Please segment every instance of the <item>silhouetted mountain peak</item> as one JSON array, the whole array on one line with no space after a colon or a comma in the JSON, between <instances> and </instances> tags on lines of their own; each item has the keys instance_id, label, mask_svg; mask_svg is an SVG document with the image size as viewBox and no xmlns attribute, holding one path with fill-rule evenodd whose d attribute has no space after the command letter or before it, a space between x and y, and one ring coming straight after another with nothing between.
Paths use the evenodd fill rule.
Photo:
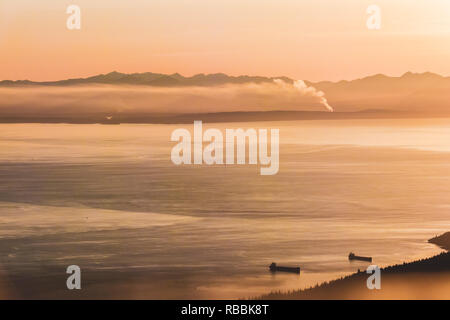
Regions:
<instances>
[{"instance_id":1,"label":"silhouetted mountain peak","mask_svg":"<svg viewBox=\"0 0 450 320\"><path fill-rule=\"evenodd\" d=\"M376 80L374 81L380 80L384 80L389 78L388 76L380 73L377 74L363 78L362 80L373 80L371 81Z\"/></svg>"},{"instance_id":2,"label":"silhouetted mountain peak","mask_svg":"<svg viewBox=\"0 0 450 320\"><path fill-rule=\"evenodd\" d=\"M125 74L117 71L113 71L106 74L100 74L85 78L80 78L46 82L35 82L27 80L22 80L14 81L8 80L0 81L0 86L17 86L36 85L59 86L90 84L107 84L122 85L120 84L135 85L164 86L211 86L227 84L260 83L267 82L273 82L274 79L281 79L286 82L291 83L295 80L284 76L276 77L250 76L248 75L232 76L222 73L205 74L201 73L188 77L175 73L170 75L150 72ZM431 72L417 73L407 72L399 77L392 77L381 74L372 75L367 77L349 81L343 80L336 82L327 81L315 82L305 81L306 84L314 86L321 90L328 91L340 90L344 89L361 90L381 88L391 89L395 87L406 87L412 84L415 86L422 86L447 85L450 79Z\"/></svg>"},{"instance_id":3,"label":"silhouetted mountain peak","mask_svg":"<svg viewBox=\"0 0 450 320\"><path fill-rule=\"evenodd\" d=\"M109 73L108 72L107 76L112 76L123 75L123 73L120 73L116 71L113 71Z\"/></svg>"},{"instance_id":4,"label":"silhouetted mountain peak","mask_svg":"<svg viewBox=\"0 0 450 320\"><path fill-rule=\"evenodd\" d=\"M445 78L440 75L430 72L419 73L407 72L401 76L401 78L408 79L440 79Z\"/></svg>"}]
</instances>

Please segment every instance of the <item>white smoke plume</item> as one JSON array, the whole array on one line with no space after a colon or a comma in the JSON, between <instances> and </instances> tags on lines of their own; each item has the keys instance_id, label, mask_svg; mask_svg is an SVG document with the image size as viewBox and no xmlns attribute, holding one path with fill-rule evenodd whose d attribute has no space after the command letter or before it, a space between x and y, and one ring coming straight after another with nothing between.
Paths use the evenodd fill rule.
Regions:
<instances>
[{"instance_id":1,"label":"white smoke plume","mask_svg":"<svg viewBox=\"0 0 450 320\"><path fill-rule=\"evenodd\" d=\"M298 81L294 81L293 86L298 89L301 93L303 95L307 95L312 96L318 98L319 102L327 108L330 112L334 112L334 109L329 105L324 93L311 86L307 86L305 82L302 80L296 80ZM283 80L279 79L275 79L274 82L275 82L279 85L287 85Z\"/></svg>"},{"instance_id":2,"label":"white smoke plume","mask_svg":"<svg viewBox=\"0 0 450 320\"><path fill-rule=\"evenodd\" d=\"M303 92L307 93L305 94L310 94L318 98L319 98L321 104L322 104L331 112L335 111L334 110L328 103L324 93L323 91L320 91L315 88L311 86L307 86L303 80L298 80L294 82L294 86Z\"/></svg>"}]
</instances>

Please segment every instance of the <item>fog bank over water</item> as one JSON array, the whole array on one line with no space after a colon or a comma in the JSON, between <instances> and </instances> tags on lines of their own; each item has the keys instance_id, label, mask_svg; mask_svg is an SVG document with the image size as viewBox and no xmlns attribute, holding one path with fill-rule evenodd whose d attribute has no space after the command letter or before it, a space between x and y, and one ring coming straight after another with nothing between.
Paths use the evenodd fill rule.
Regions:
<instances>
[{"instance_id":1,"label":"fog bank over water","mask_svg":"<svg viewBox=\"0 0 450 320\"><path fill-rule=\"evenodd\" d=\"M95 123L112 114L121 122L165 123L163 119L178 114L208 114L219 113L215 120L229 121L222 113L276 111L311 111L320 112L319 118L336 118L340 115L330 115L330 111L335 111L348 118L357 112L365 112L364 117L372 118L384 114L384 117L412 116L429 117L450 116L450 78L429 72L421 73L406 72L401 77L392 77L379 74L349 81L332 82L328 81L316 82L290 79L286 77L230 76L223 74L198 75L190 77L184 77L178 74L169 75L149 73L125 74L114 72L85 78L69 79L51 82L15 81L0 81L0 116L7 122L56 122ZM144 117L150 114L156 114L159 120ZM291 120L293 115L285 114L282 120ZM248 120L261 120L256 114ZM296 115L294 119L304 119L303 115ZM240 118L236 115L232 121Z\"/></svg>"},{"instance_id":2,"label":"fog bank over water","mask_svg":"<svg viewBox=\"0 0 450 320\"><path fill-rule=\"evenodd\" d=\"M277 78L277 81L262 83L228 84L219 86L209 87L194 86L190 87L167 87L100 85L59 87L41 86L0 88L0 114L12 116L22 116L28 114L38 114L42 117L46 116L73 115L86 115L98 113L134 113L206 113L248 111L269 111L273 110L296 111L307 110L326 111L330 107L326 102L323 92L317 91L312 87L293 85Z\"/></svg>"}]
</instances>

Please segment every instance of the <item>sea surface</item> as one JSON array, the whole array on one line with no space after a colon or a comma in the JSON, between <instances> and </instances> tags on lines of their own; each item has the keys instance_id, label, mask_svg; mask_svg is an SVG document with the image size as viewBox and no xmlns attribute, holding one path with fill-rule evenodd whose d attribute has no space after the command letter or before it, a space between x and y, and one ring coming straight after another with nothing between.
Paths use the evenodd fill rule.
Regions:
<instances>
[{"instance_id":1,"label":"sea surface","mask_svg":"<svg viewBox=\"0 0 450 320\"><path fill-rule=\"evenodd\" d=\"M170 141L172 131L178 128L193 130L193 125L138 125L0 124L0 297L45 298L110 298L197 299L248 298L275 291L285 291L308 287L367 268L368 263L347 261L349 252L373 257L373 264L384 266L431 256L442 250L426 241L450 229L450 119L398 120L300 121L205 124L203 128L231 129L244 128L275 128L280 130L280 167L277 175L261 176L258 165L174 165L170 159L171 148L177 143ZM82 289L69 291L66 287L66 267L77 264L82 269ZM268 268L271 262L289 266L301 266L301 274L269 273Z\"/></svg>"}]
</instances>

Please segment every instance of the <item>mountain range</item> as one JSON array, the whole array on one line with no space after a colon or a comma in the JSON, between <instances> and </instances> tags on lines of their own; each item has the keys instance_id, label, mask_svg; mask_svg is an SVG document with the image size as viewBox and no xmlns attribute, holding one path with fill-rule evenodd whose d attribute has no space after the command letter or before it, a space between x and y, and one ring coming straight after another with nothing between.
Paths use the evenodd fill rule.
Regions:
<instances>
[{"instance_id":1,"label":"mountain range","mask_svg":"<svg viewBox=\"0 0 450 320\"><path fill-rule=\"evenodd\" d=\"M230 76L223 73L205 74L201 73L190 77L186 77L178 73L170 74L165 74L148 72L142 73L132 73L130 74L114 71L109 73L96 75L85 78L76 78L54 81L47 81L41 82L26 80L16 80L18 81L6 80L0 81L0 86L16 86L33 85L56 86L65 86L87 84L113 84L120 85L124 84L133 85L164 86L164 87L179 86L211 86L229 84L260 83L271 82L275 79L280 79L291 84L295 80L284 76L275 77L253 76L244 75L238 76ZM445 86L450 85L450 77L445 77L431 72L419 73L406 72L401 77L393 77L382 74L378 74L354 80L343 80L336 82L327 81L313 82L305 80L306 83L324 91L337 90L345 90L349 89L356 90L368 90L376 88L380 90L393 89L393 88L403 90L410 88L412 85L417 88L433 87L437 85Z\"/></svg>"},{"instance_id":2,"label":"mountain range","mask_svg":"<svg viewBox=\"0 0 450 320\"><path fill-rule=\"evenodd\" d=\"M429 72L421 73L406 72L402 76L396 77L379 74L353 80L344 80L336 82L327 81L313 82L305 80L306 84L323 92L328 102L336 111L333 116L321 108L313 113L305 113L312 109L299 109L300 114L295 116L290 112L286 113L287 119L318 118L341 118L345 115L337 115L337 113L352 113L345 117L355 118L368 117L445 117L450 116L450 78ZM145 87L176 88L203 87L212 88L229 84L236 85L252 83L262 84L267 83L274 83L274 79L280 79L287 83L293 83L294 79L286 77L240 76L230 76L223 73L207 74L198 74L187 78L177 73L171 74L151 73L153 72L125 74L114 71L110 73L97 75L91 77L41 82L26 80L13 81L9 80L0 81L0 88L13 88L20 91L29 88L60 88L95 87L99 85L107 85L117 87L131 86L137 90L141 86ZM28 103L10 103L8 107L0 108L0 116L17 117L22 121L25 114L29 110ZM266 113L254 119L262 118L269 119L273 116L277 119L285 119L281 112L286 111L282 105L274 103L273 108L263 110L278 112L273 114ZM60 112L57 107L67 105L67 97L59 97L62 102L45 101L45 107L51 103L54 117ZM99 95L92 99L107 104L115 105L115 98ZM132 114L136 119L121 119L121 121L140 121L140 115ZM245 116L241 113L239 117L250 118L254 117L255 113ZM125 99L122 103L129 107L132 103ZM207 108L204 113L218 113ZM121 117L129 116L124 112L120 112ZM85 107L89 110L89 102L85 102ZM240 111L229 109L222 112ZM72 101L74 101L79 97L71 97ZM36 117L38 108L33 112ZM215 95L215 91L211 91L211 95ZM364 115L354 115L359 113Z\"/></svg>"},{"instance_id":3,"label":"mountain range","mask_svg":"<svg viewBox=\"0 0 450 320\"><path fill-rule=\"evenodd\" d=\"M207 74L198 74L191 77L185 77L177 73L171 74L170 75L150 72L127 74L114 71L107 74L102 74L84 78L78 78L55 81L39 82L24 80L13 81L9 80L0 81L0 86L16 86L33 85L56 86L64 86L90 84L142 85L168 87L177 86L211 86L227 84L261 83L266 82L273 82L274 79L281 79L287 82L294 81L286 77L275 77L273 78L257 76L229 76L223 73Z\"/></svg>"}]
</instances>

